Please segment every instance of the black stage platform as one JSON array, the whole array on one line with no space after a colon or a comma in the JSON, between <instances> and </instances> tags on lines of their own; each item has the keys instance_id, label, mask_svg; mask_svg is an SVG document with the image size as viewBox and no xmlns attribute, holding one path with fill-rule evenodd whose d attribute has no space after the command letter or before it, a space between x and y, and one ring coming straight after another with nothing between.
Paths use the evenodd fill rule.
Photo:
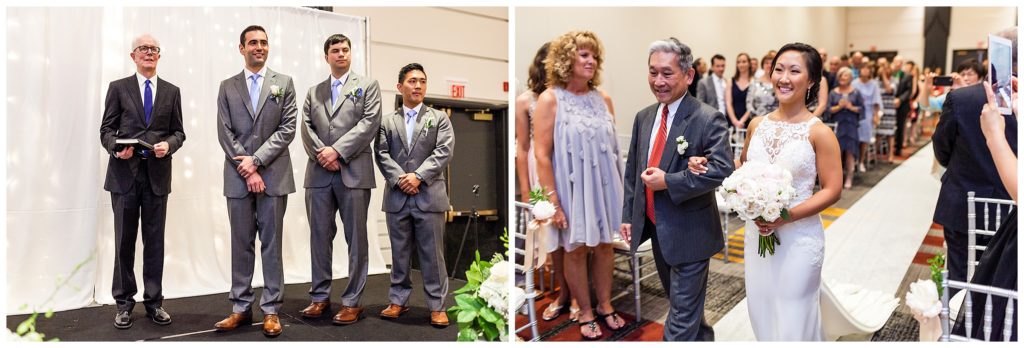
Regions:
<instances>
[{"instance_id":1,"label":"black stage platform","mask_svg":"<svg viewBox=\"0 0 1024 348\"><path fill-rule=\"evenodd\" d=\"M281 341L454 341L459 333L454 318L449 318L451 325L446 328L435 328L429 324L429 311L425 306L420 273L414 270L412 275L413 291L408 304L412 309L396 320L380 319L379 314L388 304L387 292L390 285L390 274L369 275L361 301L364 308L363 318L354 324L343 326L332 325L331 318L340 308L340 303L332 303L331 312L315 319L303 318L298 312L309 304L308 291L310 283L286 285L284 304L279 314L284 332L276 338L265 338L262 333L262 312L257 308L262 288L255 289L257 304L253 307L255 324L219 334L213 330L213 324L230 314L231 306L227 293L165 300L163 306L172 317L173 323L166 326L157 325L145 317L145 310L141 302L136 305L133 314L134 326L126 330L116 329L112 323L117 309L112 305L108 305L58 312L50 320L39 316L36 330L46 335L46 339L58 338L62 341L262 341L268 340ZM347 279L338 279L332 283L332 300L336 301L347 284ZM29 315L7 316L7 327L13 332ZM464 285L466 281L449 279L449 292L455 291ZM446 299L446 309L455 303L450 294Z\"/></svg>"}]
</instances>

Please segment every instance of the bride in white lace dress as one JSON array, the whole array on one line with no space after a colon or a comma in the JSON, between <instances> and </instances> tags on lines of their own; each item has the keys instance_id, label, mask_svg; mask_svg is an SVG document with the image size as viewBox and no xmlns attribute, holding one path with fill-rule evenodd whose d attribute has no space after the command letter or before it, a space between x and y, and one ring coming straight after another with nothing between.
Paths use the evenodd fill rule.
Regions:
<instances>
[{"instance_id":1,"label":"bride in white lace dress","mask_svg":"<svg viewBox=\"0 0 1024 348\"><path fill-rule=\"evenodd\" d=\"M808 45L796 43L783 46L772 65L771 81L779 102L779 109L751 122L741 162L753 161L778 164L790 171L797 194L789 206L790 220L781 219L766 223L747 222L745 230L745 281L749 315L756 338L760 341L820 341L824 339L819 301L822 262L824 257L824 232L819 213L836 202L840 197L842 178L839 144L833 132L807 109L808 96L816 97L819 86L808 81L821 81L822 64L816 50ZM757 256L758 234L775 233L782 243L776 246L774 255ZM690 170L699 173L703 171L702 159L690 159ZM816 178L821 182L822 190L813 193Z\"/></svg>"}]
</instances>

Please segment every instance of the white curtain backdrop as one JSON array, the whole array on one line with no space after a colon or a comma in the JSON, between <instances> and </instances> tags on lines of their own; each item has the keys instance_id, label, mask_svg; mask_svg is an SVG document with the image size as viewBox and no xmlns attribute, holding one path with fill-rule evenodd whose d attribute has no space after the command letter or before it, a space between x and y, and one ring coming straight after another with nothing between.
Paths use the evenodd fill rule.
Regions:
<instances>
[{"instance_id":1,"label":"white curtain backdrop","mask_svg":"<svg viewBox=\"0 0 1024 348\"><path fill-rule=\"evenodd\" d=\"M9 8L7 12L8 67L7 88L8 207L7 244L7 313L76 309L96 303L112 304L111 289L114 238L110 196L102 187L108 157L99 144L99 128L108 82L134 74L135 67L129 56L133 37L148 32L159 40L162 51L157 76L180 87L186 140L182 148L174 154L172 192L169 197L165 241L164 296L174 298L224 292L230 289L230 237L221 171L224 155L216 139L216 98L219 82L242 71L244 61L237 48L240 31L251 23L264 26L270 39L269 68L294 77L300 121L302 104L309 88L327 78L329 71L323 59L322 45L328 35L341 32L353 40L353 71L365 75L368 70L367 19L299 8ZM283 243L284 270L287 283L310 282L309 232L302 186L306 162L298 132L290 147L298 192L289 195ZM370 274L387 273L375 229L380 212L381 191L373 190L369 213ZM340 230L334 245L334 277L347 277L347 248ZM136 271L140 302L143 291L141 236L137 242ZM64 279L81 263L81 270L47 303L59 280ZM258 256L254 286L263 285Z\"/></svg>"}]
</instances>

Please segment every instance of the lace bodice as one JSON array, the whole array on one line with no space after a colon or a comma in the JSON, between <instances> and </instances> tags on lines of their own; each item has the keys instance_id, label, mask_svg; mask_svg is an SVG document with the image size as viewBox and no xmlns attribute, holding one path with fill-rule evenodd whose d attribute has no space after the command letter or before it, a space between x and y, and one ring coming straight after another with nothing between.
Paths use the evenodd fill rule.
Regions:
<instances>
[{"instance_id":1,"label":"lace bodice","mask_svg":"<svg viewBox=\"0 0 1024 348\"><path fill-rule=\"evenodd\" d=\"M820 120L815 117L807 121L799 123L793 123L774 121L765 116L757 127L750 143L747 155L747 160L774 164L778 164L791 172L793 179L793 185L797 192L796 197L790 205L791 208L809 198L812 194L817 175L816 170L816 154L809 140L809 132L812 125Z\"/></svg>"}]
</instances>

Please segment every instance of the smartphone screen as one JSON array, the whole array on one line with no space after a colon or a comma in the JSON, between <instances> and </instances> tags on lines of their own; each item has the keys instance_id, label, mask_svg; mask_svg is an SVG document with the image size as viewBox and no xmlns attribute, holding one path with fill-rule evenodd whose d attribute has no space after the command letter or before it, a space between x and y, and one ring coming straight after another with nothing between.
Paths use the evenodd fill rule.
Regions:
<instances>
[{"instance_id":1,"label":"smartphone screen","mask_svg":"<svg viewBox=\"0 0 1024 348\"><path fill-rule=\"evenodd\" d=\"M1011 42L1007 39L989 34L988 58L989 56L988 79L992 86L996 99L997 106L1002 114L1007 115L1011 114L1011 110L1010 106L1011 100L1011 75L1012 53Z\"/></svg>"},{"instance_id":2,"label":"smartphone screen","mask_svg":"<svg viewBox=\"0 0 1024 348\"><path fill-rule=\"evenodd\" d=\"M936 76L933 78L932 85L935 86L952 86L953 82L953 80L952 76Z\"/></svg>"}]
</instances>

